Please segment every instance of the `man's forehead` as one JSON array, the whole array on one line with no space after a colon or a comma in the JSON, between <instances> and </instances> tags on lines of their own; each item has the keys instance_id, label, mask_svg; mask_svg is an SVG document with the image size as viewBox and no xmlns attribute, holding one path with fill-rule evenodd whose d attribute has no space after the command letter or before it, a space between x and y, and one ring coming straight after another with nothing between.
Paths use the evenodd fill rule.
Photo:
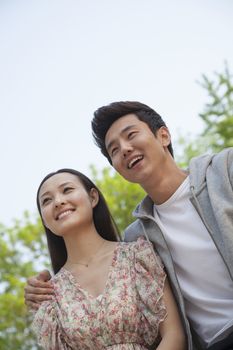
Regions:
<instances>
[{"instance_id":1,"label":"man's forehead","mask_svg":"<svg viewBox=\"0 0 233 350\"><path fill-rule=\"evenodd\" d=\"M119 137L126 132L131 128L135 126L136 124L140 122L140 121L136 115L134 114L128 114L126 115L125 115L116 120L110 127L107 132L105 138L105 144L107 149L111 146L112 142L116 141L118 138Z\"/></svg>"}]
</instances>

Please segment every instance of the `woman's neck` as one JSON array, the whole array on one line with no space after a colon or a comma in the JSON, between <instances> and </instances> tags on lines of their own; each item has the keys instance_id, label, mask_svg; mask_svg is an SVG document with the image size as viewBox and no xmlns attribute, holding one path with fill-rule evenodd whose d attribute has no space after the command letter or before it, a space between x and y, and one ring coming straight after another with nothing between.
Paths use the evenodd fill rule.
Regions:
<instances>
[{"instance_id":1,"label":"woman's neck","mask_svg":"<svg viewBox=\"0 0 233 350\"><path fill-rule=\"evenodd\" d=\"M94 226L93 226L88 229L78 231L80 232L74 232L69 234L65 234L64 239L67 251L67 261L69 260L74 262L77 261L85 261L89 259L89 257L94 255L98 249L102 244L105 240L99 235Z\"/></svg>"}]
</instances>

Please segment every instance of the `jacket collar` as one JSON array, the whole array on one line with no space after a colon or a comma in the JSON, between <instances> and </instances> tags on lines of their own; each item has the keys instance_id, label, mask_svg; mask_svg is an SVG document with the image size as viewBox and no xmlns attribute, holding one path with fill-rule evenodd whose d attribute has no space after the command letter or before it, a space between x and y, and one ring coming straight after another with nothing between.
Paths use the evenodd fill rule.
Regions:
<instances>
[{"instance_id":1,"label":"jacket collar","mask_svg":"<svg viewBox=\"0 0 233 350\"><path fill-rule=\"evenodd\" d=\"M147 195L138 205L134 211L133 214L133 216L140 218L138 217L153 217L153 206L154 204L151 198Z\"/></svg>"}]
</instances>

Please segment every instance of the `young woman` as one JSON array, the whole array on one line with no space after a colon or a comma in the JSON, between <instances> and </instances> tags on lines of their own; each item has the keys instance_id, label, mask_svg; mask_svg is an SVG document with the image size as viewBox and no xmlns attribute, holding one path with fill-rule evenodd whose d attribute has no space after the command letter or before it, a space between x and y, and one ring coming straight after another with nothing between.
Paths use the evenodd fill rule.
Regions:
<instances>
[{"instance_id":1,"label":"young woman","mask_svg":"<svg viewBox=\"0 0 233 350\"><path fill-rule=\"evenodd\" d=\"M38 338L38 342L44 349L55 350L87 349L136 350L156 349L161 350L181 350L186 349L185 338L175 303L162 266L159 257L154 253L152 245L142 237L132 243L126 243L120 242L118 233L104 199L97 187L84 175L72 169L62 169L46 176L40 184L37 195L38 208L45 228L52 265L55 274L52 280L54 288L54 294L51 300L44 301L34 315L33 328Z\"/></svg>"}]
</instances>

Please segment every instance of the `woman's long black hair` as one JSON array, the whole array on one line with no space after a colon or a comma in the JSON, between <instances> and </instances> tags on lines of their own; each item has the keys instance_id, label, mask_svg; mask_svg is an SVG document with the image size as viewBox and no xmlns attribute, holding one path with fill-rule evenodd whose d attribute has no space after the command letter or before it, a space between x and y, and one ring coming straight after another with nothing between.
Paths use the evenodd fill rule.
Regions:
<instances>
[{"instance_id":1,"label":"woman's long black hair","mask_svg":"<svg viewBox=\"0 0 233 350\"><path fill-rule=\"evenodd\" d=\"M105 239L111 241L120 241L120 236L119 231L109 210L105 200L101 192L91 180L83 174L73 169L66 168L60 169L58 171L50 173L42 180L37 191L37 206L40 214L47 238L48 247L51 260L52 266L54 273L57 273L65 263L67 259L67 252L63 237L58 236L56 235L44 225L42 216L41 211L39 199L39 192L43 183L51 177L57 174L62 173L69 173L77 176L81 182L88 193L90 192L92 188L96 189L99 195L99 200L97 205L93 209L93 218L95 227L100 236Z\"/></svg>"}]
</instances>

